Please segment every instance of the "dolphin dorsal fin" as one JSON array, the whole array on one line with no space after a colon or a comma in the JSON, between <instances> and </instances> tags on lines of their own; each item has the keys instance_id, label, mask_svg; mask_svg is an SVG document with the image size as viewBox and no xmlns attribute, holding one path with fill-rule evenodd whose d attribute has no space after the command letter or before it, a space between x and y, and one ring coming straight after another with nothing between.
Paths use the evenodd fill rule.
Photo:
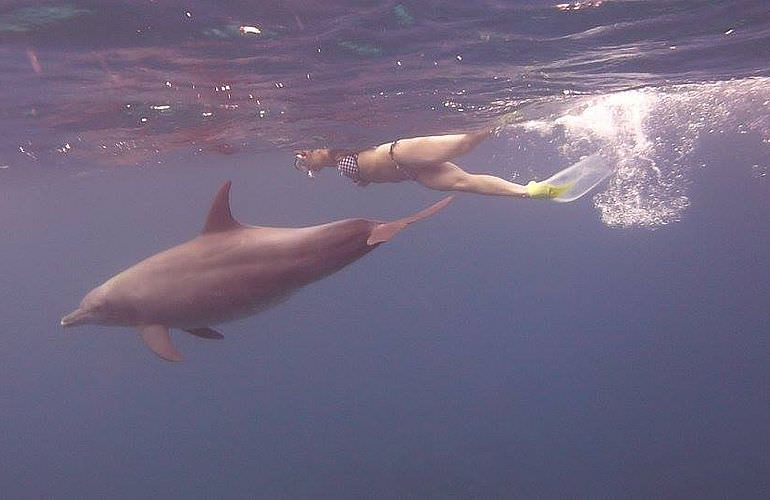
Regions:
<instances>
[{"instance_id":1,"label":"dolphin dorsal fin","mask_svg":"<svg viewBox=\"0 0 770 500\"><path fill-rule=\"evenodd\" d=\"M207 217L202 233L221 232L241 227L241 224L234 219L231 212L229 200L229 194L231 185L231 181L227 181L220 188L215 197Z\"/></svg>"}]
</instances>

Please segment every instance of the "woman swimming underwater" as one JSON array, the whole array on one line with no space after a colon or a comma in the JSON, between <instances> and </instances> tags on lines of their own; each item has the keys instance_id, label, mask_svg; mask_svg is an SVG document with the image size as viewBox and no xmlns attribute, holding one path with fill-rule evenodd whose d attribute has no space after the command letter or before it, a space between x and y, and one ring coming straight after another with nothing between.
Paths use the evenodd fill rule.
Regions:
<instances>
[{"instance_id":1,"label":"woman swimming underwater","mask_svg":"<svg viewBox=\"0 0 770 500\"><path fill-rule=\"evenodd\" d=\"M492 175L469 173L450 161L471 151L481 142L494 133L491 129L482 132L420 137L401 139L357 152L326 148L300 151L295 154L295 168L311 176L324 168L334 167L342 174L361 186L371 183L399 182L412 180L432 189L443 191L461 191L486 195L531 198L555 198L570 187L532 181L526 186L514 183Z\"/></svg>"}]
</instances>

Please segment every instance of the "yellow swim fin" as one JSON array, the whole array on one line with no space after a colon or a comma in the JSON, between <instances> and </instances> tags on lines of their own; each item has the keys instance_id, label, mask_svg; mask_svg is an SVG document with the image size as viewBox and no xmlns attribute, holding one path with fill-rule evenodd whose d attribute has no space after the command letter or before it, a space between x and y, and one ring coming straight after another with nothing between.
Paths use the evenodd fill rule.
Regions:
<instances>
[{"instance_id":1,"label":"yellow swim fin","mask_svg":"<svg viewBox=\"0 0 770 500\"><path fill-rule=\"evenodd\" d=\"M526 187L526 193L530 198L548 199L557 202L568 202L578 199L590 191L610 175L613 171L610 162L597 153L586 157L571 166L540 182L531 181Z\"/></svg>"},{"instance_id":2,"label":"yellow swim fin","mask_svg":"<svg viewBox=\"0 0 770 500\"><path fill-rule=\"evenodd\" d=\"M558 185L550 184L544 181L542 182L530 181L526 186L527 195L531 198L548 199L553 199L560 196L571 188L575 184L573 183Z\"/></svg>"}]
</instances>

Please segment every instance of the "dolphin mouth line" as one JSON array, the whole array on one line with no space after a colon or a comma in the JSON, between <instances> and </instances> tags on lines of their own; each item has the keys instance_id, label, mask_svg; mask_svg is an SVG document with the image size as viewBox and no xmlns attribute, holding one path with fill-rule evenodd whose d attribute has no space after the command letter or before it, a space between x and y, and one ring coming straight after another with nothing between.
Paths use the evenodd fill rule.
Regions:
<instances>
[{"instance_id":1,"label":"dolphin mouth line","mask_svg":"<svg viewBox=\"0 0 770 500\"><path fill-rule=\"evenodd\" d=\"M63 317L60 321L60 326L65 328L69 327L76 326L83 323L88 313L80 309L78 309Z\"/></svg>"}]
</instances>

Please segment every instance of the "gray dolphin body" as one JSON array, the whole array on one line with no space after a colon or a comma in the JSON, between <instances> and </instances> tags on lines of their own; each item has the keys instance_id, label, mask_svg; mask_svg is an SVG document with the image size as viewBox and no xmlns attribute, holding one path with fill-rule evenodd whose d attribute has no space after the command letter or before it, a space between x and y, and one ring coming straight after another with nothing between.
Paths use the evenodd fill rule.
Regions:
<instances>
[{"instance_id":1,"label":"gray dolphin body","mask_svg":"<svg viewBox=\"0 0 770 500\"><path fill-rule=\"evenodd\" d=\"M223 338L210 326L255 314L284 300L299 289L339 270L360 258L413 222L434 214L451 201L451 196L412 216L389 222L381 222L364 219L348 219L306 228L274 228L242 225L232 217L229 202L230 181L219 189L209 213L202 233L192 240L154 255L121 272L87 294L77 309L60 321L63 327L91 324L136 327L147 346L166 361L181 361L181 356L170 341L169 328L179 328L202 338Z\"/></svg>"}]
</instances>

